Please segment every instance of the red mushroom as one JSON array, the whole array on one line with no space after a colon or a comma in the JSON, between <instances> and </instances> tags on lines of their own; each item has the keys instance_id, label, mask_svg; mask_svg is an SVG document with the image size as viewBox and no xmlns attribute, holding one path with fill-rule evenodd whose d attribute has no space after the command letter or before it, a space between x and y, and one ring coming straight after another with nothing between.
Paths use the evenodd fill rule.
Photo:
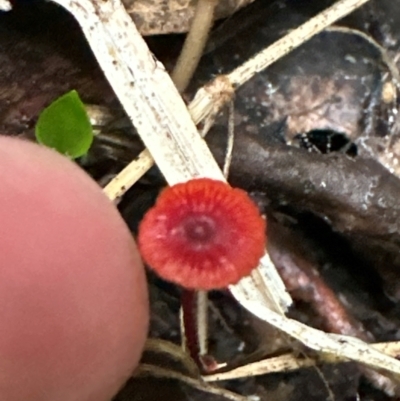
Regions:
<instances>
[{"instance_id":1,"label":"red mushroom","mask_svg":"<svg viewBox=\"0 0 400 401\"><path fill-rule=\"evenodd\" d=\"M231 187L226 183L206 178L202 178L175 185L164 190L159 197L154 207L146 214L139 227L138 243L144 261L163 278L189 289L207 290L222 288L235 283L248 274L255 268L264 252L266 239L265 234L265 221L261 216L257 207L243 190Z\"/></svg>"},{"instance_id":2,"label":"red mushroom","mask_svg":"<svg viewBox=\"0 0 400 401\"><path fill-rule=\"evenodd\" d=\"M53 151L21 140L0 137L0 259L0 401L109 401L128 378L137 364L146 338L148 311L146 285L142 263L131 235L117 211L95 182L71 161Z\"/></svg>"}]
</instances>

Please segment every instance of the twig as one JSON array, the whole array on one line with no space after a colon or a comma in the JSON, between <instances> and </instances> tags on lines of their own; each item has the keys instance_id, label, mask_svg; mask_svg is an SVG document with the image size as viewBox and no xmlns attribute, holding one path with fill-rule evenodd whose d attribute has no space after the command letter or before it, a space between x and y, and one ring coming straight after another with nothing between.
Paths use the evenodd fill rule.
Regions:
<instances>
[{"instance_id":1,"label":"twig","mask_svg":"<svg viewBox=\"0 0 400 401\"><path fill-rule=\"evenodd\" d=\"M226 372L212 374L202 377L207 382L231 380L280 372L287 372L303 368L314 366L318 363L335 363L346 362L346 360L339 356L325 355L319 355L317 359L307 358L298 358L298 353L293 352L276 357L269 358L256 362L248 364ZM390 342L388 343L382 343L372 344L372 347L388 355L395 357L399 355L400 351L400 342Z\"/></svg>"},{"instance_id":2,"label":"twig","mask_svg":"<svg viewBox=\"0 0 400 401\"><path fill-rule=\"evenodd\" d=\"M192 77L202 55L213 21L214 12L215 8L218 3L218 0L198 0L190 30L187 36L183 47L172 74L172 79L180 93L184 92Z\"/></svg>"},{"instance_id":3,"label":"twig","mask_svg":"<svg viewBox=\"0 0 400 401\"><path fill-rule=\"evenodd\" d=\"M107 184L103 190L108 197L116 203L117 203L127 190L136 182L148 171L146 167L149 163L153 164L154 161L149 151L146 149L140 153L136 159L131 162L115 177Z\"/></svg>"},{"instance_id":4,"label":"twig","mask_svg":"<svg viewBox=\"0 0 400 401\"><path fill-rule=\"evenodd\" d=\"M215 387L205 382L200 379L194 379L177 372L171 370L148 364L141 364L133 375L141 377L146 376L164 378L178 380L184 383L201 391L220 396L232 401L248 401L248 398L221 388Z\"/></svg>"},{"instance_id":5,"label":"twig","mask_svg":"<svg viewBox=\"0 0 400 401\"><path fill-rule=\"evenodd\" d=\"M179 346L169 341L164 340L160 339L153 339L151 338L146 341L145 348L145 352L151 352L161 354L165 354L172 358L175 361L180 363L187 371L192 377L196 378L200 377L200 372L197 365L190 357L187 352L184 351L181 346Z\"/></svg>"},{"instance_id":6,"label":"twig","mask_svg":"<svg viewBox=\"0 0 400 401\"><path fill-rule=\"evenodd\" d=\"M234 120L234 106L233 99L229 104L229 109L228 114L229 112L228 123L228 136L226 154L223 169L223 173L227 180L228 179L229 171L231 165L232 159L233 150L234 142L234 131L235 127Z\"/></svg>"},{"instance_id":7,"label":"twig","mask_svg":"<svg viewBox=\"0 0 400 401\"><path fill-rule=\"evenodd\" d=\"M310 19L299 27L288 34L287 35L256 55L227 75L229 79L235 87L241 86L255 75L256 73L261 71L281 58L323 30L327 27L350 13L370 0L340 0L316 16Z\"/></svg>"}]
</instances>

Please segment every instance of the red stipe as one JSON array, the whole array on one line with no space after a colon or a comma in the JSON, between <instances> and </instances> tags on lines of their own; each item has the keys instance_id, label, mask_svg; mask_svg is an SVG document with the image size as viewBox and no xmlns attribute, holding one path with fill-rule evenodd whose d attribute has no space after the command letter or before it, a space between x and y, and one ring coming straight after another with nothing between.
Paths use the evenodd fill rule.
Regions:
<instances>
[{"instance_id":1,"label":"red stipe","mask_svg":"<svg viewBox=\"0 0 400 401\"><path fill-rule=\"evenodd\" d=\"M197 317L197 294L195 291L187 290L183 290L181 297L181 301L183 312L183 323L185 332L186 342L187 349L192 359L194 360L198 367L202 367L200 356L200 350L198 338Z\"/></svg>"},{"instance_id":2,"label":"red stipe","mask_svg":"<svg viewBox=\"0 0 400 401\"><path fill-rule=\"evenodd\" d=\"M140 225L138 240L141 253L145 262L163 278L189 289L207 290L224 288L239 281L243 277L249 275L263 254L266 240L265 233L265 222L255 205L244 190L230 187L227 183L206 178L200 178L172 186L162 192L155 205L145 216Z\"/></svg>"},{"instance_id":3,"label":"red stipe","mask_svg":"<svg viewBox=\"0 0 400 401\"><path fill-rule=\"evenodd\" d=\"M199 329L198 324L199 324L198 317L199 310L202 306L199 304L198 291L188 290L183 289L181 295L181 301L183 316L183 321L185 336L185 344L188 352L203 374L211 374L220 368L220 366L215 358L209 354L201 354L200 345ZM207 305L205 305L206 309Z\"/></svg>"}]
</instances>

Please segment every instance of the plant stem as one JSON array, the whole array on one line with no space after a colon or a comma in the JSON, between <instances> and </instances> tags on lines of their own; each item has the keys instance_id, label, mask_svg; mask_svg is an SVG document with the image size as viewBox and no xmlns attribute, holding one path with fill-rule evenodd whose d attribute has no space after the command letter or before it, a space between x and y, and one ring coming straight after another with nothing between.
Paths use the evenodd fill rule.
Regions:
<instances>
[{"instance_id":1,"label":"plant stem","mask_svg":"<svg viewBox=\"0 0 400 401\"><path fill-rule=\"evenodd\" d=\"M183 332L184 337L183 341L192 359L196 362L200 369L203 369L203 365L201 357L208 353L207 340L207 331L208 326L207 321L207 310L208 296L206 291L200 291L184 290L181 297Z\"/></svg>"},{"instance_id":2,"label":"plant stem","mask_svg":"<svg viewBox=\"0 0 400 401\"><path fill-rule=\"evenodd\" d=\"M184 92L192 77L202 55L213 21L214 11L219 0L198 0L196 7L194 16L191 27L184 44L172 74L172 79L180 93Z\"/></svg>"}]
</instances>

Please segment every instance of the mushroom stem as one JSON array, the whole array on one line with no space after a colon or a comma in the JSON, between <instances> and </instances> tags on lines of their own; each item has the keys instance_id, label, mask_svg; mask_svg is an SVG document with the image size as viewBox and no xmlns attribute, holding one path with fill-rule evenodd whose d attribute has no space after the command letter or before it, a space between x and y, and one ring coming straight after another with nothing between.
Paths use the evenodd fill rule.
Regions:
<instances>
[{"instance_id":1,"label":"mushroom stem","mask_svg":"<svg viewBox=\"0 0 400 401\"><path fill-rule=\"evenodd\" d=\"M183 348L187 350L192 359L195 361L198 366L201 366L199 355L200 355L200 347L198 339L197 328L197 296L196 298L197 291L189 290L183 290L181 296L181 324L182 344Z\"/></svg>"}]
</instances>

